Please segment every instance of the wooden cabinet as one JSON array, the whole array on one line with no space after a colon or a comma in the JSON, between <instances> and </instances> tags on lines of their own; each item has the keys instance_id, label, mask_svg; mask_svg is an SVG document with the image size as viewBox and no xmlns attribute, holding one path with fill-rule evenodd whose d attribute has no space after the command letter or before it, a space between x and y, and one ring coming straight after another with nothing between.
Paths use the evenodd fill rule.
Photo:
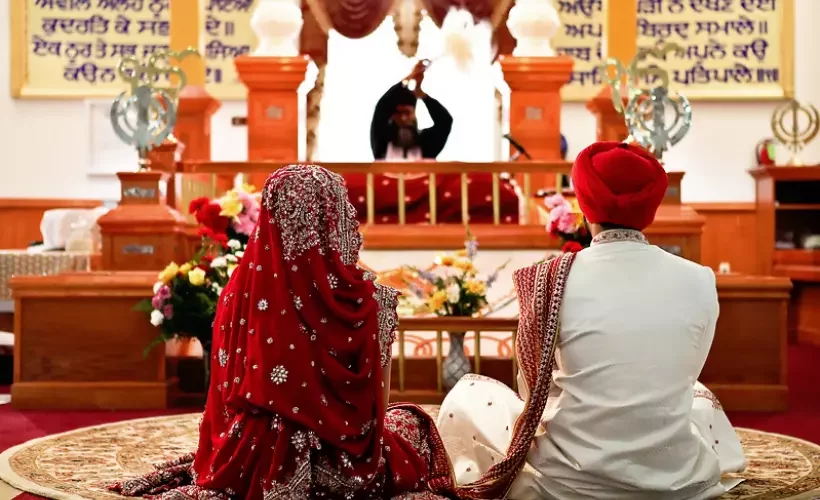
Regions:
<instances>
[{"instance_id":1,"label":"wooden cabinet","mask_svg":"<svg viewBox=\"0 0 820 500\"><path fill-rule=\"evenodd\" d=\"M145 355L145 349L159 333L142 313L133 310L137 302L152 295L152 287L156 279L156 271L146 272L100 272L70 273L48 276L20 276L10 279L15 301L14 383L12 387L12 405L17 409L166 409L170 383L166 378L164 349L154 349Z\"/></svg>"},{"instance_id":2,"label":"wooden cabinet","mask_svg":"<svg viewBox=\"0 0 820 500\"><path fill-rule=\"evenodd\" d=\"M820 249L816 240L820 240L820 166L794 167L775 167L757 167L749 172L756 179L757 240L759 259L759 268L763 274L789 277L794 284L789 317L789 336L792 341L820 345Z\"/></svg>"}]
</instances>

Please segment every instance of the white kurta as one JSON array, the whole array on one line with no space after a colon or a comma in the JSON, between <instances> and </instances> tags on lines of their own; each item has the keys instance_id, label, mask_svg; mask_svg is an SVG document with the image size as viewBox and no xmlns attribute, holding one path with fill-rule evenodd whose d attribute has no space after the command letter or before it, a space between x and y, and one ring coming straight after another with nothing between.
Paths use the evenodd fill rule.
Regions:
<instances>
[{"instance_id":1,"label":"white kurta","mask_svg":"<svg viewBox=\"0 0 820 500\"><path fill-rule=\"evenodd\" d=\"M645 243L640 233L619 231L622 235L579 252L568 276L561 312L561 323L551 395L524 469L517 477L508 499L701 499L718 497L740 481L721 481L721 473L741 471L746 466L740 442L715 397L697 381L711 346L719 310L714 273L708 268L687 261ZM501 383L481 376L469 376L458 383L443 402L438 423L459 484L475 481L506 454L516 419L526 406L520 397Z\"/></svg>"}]
</instances>

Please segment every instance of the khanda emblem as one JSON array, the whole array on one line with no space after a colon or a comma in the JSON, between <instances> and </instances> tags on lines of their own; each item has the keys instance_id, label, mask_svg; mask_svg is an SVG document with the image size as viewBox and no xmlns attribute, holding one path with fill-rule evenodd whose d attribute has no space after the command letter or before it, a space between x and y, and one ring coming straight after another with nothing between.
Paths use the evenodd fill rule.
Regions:
<instances>
[{"instance_id":1,"label":"khanda emblem","mask_svg":"<svg viewBox=\"0 0 820 500\"><path fill-rule=\"evenodd\" d=\"M110 111L110 120L115 133L124 143L137 149L139 153L141 168L147 167L147 153L168 138L175 125L178 94L186 84L186 77L181 68L171 64L171 60L178 61L190 55L199 55L193 48L178 52L158 51L142 61L132 56L121 59L117 67L117 75L130 86L129 90L121 93L113 102ZM171 84L172 76L176 78L175 84Z\"/></svg>"},{"instance_id":2,"label":"khanda emblem","mask_svg":"<svg viewBox=\"0 0 820 500\"><path fill-rule=\"evenodd\" d=\"M647 48L641 48L628 66L613 58L607 59L601 67L605 82L610 86L613 105L618 112L623 114L629 133L626 142L636 141L655 155L658 159L662 158L663 153L683 139L691 127L691 105L684 96L669 93L669 75L667 70L647 62L650 57L663 62L670 53L681 54L684 50L679 44L669 43ZM641 82L647 82L650 88L641 88ZM672 112L671 120L667 119L667 112L670 108ZM624 107L623 102L625 98L628 104Z\"/></svg>"}]
</instances>

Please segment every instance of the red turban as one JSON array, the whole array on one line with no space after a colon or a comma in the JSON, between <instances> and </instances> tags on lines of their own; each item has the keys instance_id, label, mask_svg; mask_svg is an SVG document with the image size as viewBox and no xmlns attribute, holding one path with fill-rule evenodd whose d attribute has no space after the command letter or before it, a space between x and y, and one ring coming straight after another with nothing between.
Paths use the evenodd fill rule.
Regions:
<instances>
[{"instance_id":1,"label":"red turban","mask_svg":"<svg viewBox=\"0 0 820 500\"><path fill-rule=\"evenodd\" d=\"M641 147L619 142L598 142L589 146L578 155L573 166L571 174L575 193L582 212L589 223L607 223L639 230L643 230L653 222L656 212L666 193L668 182L665 170L653 155Z\"/></svg>"}]
</instances>

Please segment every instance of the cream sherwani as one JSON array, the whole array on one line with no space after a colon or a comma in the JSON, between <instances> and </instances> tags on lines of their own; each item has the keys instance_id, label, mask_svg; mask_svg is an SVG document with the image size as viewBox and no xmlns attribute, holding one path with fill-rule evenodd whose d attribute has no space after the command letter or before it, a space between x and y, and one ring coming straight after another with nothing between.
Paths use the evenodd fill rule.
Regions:
<instances>
[{"instance_id":1,"label":"cream sherwani","mask_svg":"<svg viewBox=\"0 0 820 500\"><path fill-rule=\"evenodd\" d=\"M710 269L680 258L648 244L640 232L615 230L602 232L591 247L579 252L567 278L562 307L552 391L524 469L518 476L507 498L522 499L704 499L717 497L740 481L721 479L722 473L743 470L745 463L740 442L715 397L697 381L713 340L718 313L715 277ZM525 407L526 393L520 396L496 381L469 374L449 393L442 406L438 424L460 485L476 480L505 455L516 419Z\"/></svg>"}]
</instances>

